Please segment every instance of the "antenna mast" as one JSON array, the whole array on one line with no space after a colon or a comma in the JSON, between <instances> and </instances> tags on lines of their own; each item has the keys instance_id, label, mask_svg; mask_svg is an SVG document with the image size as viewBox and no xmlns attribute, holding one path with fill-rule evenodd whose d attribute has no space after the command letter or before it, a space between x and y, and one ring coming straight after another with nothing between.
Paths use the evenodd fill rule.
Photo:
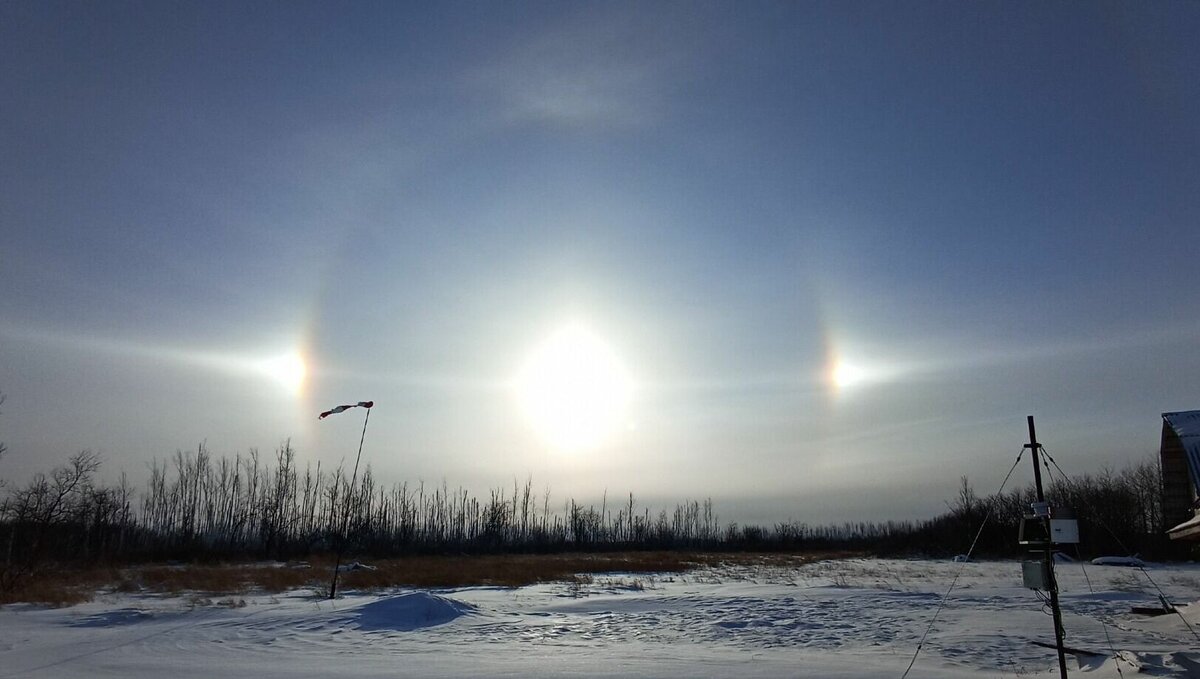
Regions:
<instances>
[{"instance_id":1,"label":"antenna mast","mask_svg":"<svg viewBox=\"0 0 1200 679\"><path fill-rule=\"evenodd\" d=\"M1037 501L1034 505L1034 514L1042 519L1045 538L1042 567L1046 580L1046 586L1049 596L1054 624L1057 654L1061 679L1067 679L1067 674L1064 643L1064 632L1058 594L1058 588L1054 570L1054 544L1053 540L1054 534L1051 525L1051 509L1045 501L1041 477L1039 449L1041 445L1037 442L1033 415L1027 416L1030 443L1024 445L1031 450L1034 469L1034 476Z\"/></svg>"}]
</instances>

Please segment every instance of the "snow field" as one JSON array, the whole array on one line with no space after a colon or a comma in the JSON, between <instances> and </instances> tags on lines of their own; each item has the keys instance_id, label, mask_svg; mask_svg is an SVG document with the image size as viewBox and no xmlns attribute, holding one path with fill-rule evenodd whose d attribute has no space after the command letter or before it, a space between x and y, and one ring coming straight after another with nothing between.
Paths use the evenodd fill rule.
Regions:
<instances>
[{"instance_id":1,"label":"snow field","mask_svg":"<svg viewBox=\"0 0 1200 679\"><path fill-rule=\"evenodd\" d=\"M967 677L1057 676L1054 651L1029 644L1029 640L1053 641L1052 622L1034 593L1021 587L1017 562L956 563L933 561L850 559L787 567L741 566L707 568L681 575L616 574L512 589L483 587L367 593L351 592L331 603L307 591L220 600L107 593L86 604L56 610L15 604L0 609L0 678L15 677L351 677L752 676L761 677L900 677L956 571L963 570L909 677ZM1157 594L1138 569L1086 566L1095 592L1090 591L1079 564L1062 564L1058 568L1068 646L1108 652L1103 620L1126 675L1200 677L1200 646L1178 615L1149 618L1129 614L1130 605L1154 605ZM1177 604L1200 600L1200 568L1193 565L1150 566L1149 573ZM1117 660L1085 656L1070 669L1093 677L1117 677ZM1200 604L1182 608L1193 627L1200 630Z\"/></svg>"}]
</instances>

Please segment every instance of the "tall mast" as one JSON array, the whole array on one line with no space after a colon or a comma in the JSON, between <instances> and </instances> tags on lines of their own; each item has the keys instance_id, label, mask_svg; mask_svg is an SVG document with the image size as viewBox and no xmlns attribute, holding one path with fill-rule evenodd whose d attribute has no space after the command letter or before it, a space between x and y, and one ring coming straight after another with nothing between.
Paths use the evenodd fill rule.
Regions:
<instances>
[{"instance_id":1,"label":"tall mast","mask_svg":"<svg viewBox=\"0 0 1200 679\"><path fill-rule=\"evenodd\" d=\"M1025 446L1031 450L1034 469L1034 477L1038 506L1034 513L1041 514L1046 538L1043 555L1044 568L1048 576L1048 589L1054 623L1056 644L1061 679L1067 679L1067 674L1064 643L1064 633L1053 560L1054 547L1050 511L1045 502L1040 469L1039 443L1037 442L1033 415L1027 416L1030 443Z\"/></svg>"}]
</instances>

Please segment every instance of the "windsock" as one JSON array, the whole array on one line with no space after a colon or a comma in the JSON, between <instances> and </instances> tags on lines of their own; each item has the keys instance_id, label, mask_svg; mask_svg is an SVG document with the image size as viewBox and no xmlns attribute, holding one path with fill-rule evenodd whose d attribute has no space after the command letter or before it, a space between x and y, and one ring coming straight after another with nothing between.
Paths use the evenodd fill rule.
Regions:
<instances>
[{"instance_id":1,"label":"windsock","mask_svg":"<svg viewBox=\"0 0 1200 679\"><path fill-rule=\"evenodd\" d=\"M352 404L340 405L324 412L319 415L318 419L323 419L330 415L340 413L348 409L356 407L370 408L374 405L373 401L361 401L356 404Z\"/></svg>"}]
</instances>

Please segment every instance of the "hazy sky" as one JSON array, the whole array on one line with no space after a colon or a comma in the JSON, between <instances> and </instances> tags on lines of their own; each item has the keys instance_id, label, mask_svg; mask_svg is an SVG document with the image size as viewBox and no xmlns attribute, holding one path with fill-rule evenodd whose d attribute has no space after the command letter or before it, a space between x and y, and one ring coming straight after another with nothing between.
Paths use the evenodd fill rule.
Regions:
<instances>
[{"instance_id":1,"label":"hazy sky","mask_svg":"<svg viewBox=\"0 0 1200 679\"><path fill-rule=\"evenodd\" d=\"M9 396L0 416L0 477L20 481L84 448L102 452L110 478L123 469L138 483L149 460L206 443L215 455L271 449L290 436L302 461L353 459L364 410L317 422L316 413L339 403L375 399L363 455L384 482L421 479L484 491L529 476L557 500L633 494L652 504L712 496L724 520L922 517L940 511L963 474L991 493L1025 441L1025 414L1036 415L1042 442L1071 473L1142 460L1157 448L1162 411L1200 408L1200 39L1200 2L685 3L65 3L0 2L0 390ZM535 386L553 414L530 414L523 379L529 366L592 386L575 395ZM308 373L298 388L272 377L272 367L301 360ZM565 447L551 433L591 426L587 442Z\"/></svg>"}]
</instances>

